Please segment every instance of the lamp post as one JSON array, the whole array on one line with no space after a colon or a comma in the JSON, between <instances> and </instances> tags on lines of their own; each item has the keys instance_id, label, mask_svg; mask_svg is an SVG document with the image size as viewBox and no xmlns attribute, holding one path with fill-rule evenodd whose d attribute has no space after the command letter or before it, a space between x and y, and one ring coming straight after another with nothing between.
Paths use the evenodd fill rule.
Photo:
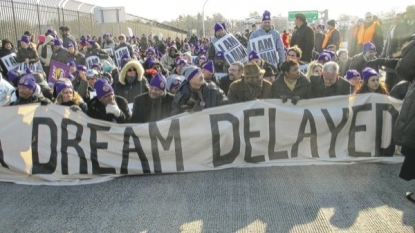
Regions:
<instances>
[{"instance_id":1,"label":"lamp post","mask_svg":"<svg viewBox=\"0 0 415 233\"><path fill-rule=\"evenodd\" d=\"M204 10L205 4L206 4L208 0L206 0L203 5L202 12L202 23L203 27L202 25L203 29L203 38L205 38L205 24L204 20L205 22Z\"/></svg>"}]
</instances>

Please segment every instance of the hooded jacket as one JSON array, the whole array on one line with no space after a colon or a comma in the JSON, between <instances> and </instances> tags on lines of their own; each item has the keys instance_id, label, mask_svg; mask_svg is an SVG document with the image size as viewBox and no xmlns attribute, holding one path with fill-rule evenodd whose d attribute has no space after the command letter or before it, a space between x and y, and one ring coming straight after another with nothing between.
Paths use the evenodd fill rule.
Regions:
<instances>
[{"instance_id":1,"label":"hooded jacket","mask_svg":"<svg viewBox=\"0 0 415 233\"><path fill-rule=\"evenodd\" d=\"M141 94L149 91L149 84L146 78L143 78L144 73L144 69L140 62L136 60L132 60L127 63L123 67L120 72L118 80L114 86L114 91L115 95L118 95L124 97L128 103L133 103L135 97ZM127 80L127 73L130 68L135 68L136 72L136 79L130 84Z\"/></svg>"},{"instance_id":2,"label":"hooded jacket","mask_svg":"<svg viewBox=\"0 0 415 233\"><path fill-rule=\"evenodd\" d=\"M52 45L48 44L51 43L49 42L55 39L50 35L48 35L47 37L46 35L45 41L42 45L38 47L38 50L39 58L42 64L43 65L48 67L50 65L50 61L53 53L53 49Z\"/></svg>"},{"instance_id":3,"label":"hooded jacket","mask_svg":"<svg viewBox=\"0 0 415 233\"><path fill-rule=\"evenodd\" d=\"M3 39L5 40L2 40L2 46L0 50L0 58L1 58L10 54L13 52L14 48L13 44L7 39ZM7 70L5 66L4 65L2 60L0 60L1 71L2 70L3 70L3 74L6 78L7 74ZM10 43L11 45L11 49L6 49L5 46L6 43Z\"/></svg>"}]
</instances>

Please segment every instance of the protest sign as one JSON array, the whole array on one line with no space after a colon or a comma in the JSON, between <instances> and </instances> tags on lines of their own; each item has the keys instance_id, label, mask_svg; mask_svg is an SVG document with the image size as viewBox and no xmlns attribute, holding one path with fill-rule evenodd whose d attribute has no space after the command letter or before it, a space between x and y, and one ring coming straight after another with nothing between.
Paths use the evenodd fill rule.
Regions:
<instances>
[{"instance_id":1,"label":"protest sign","mask_svg":"<svg viewBox=\"0 0 415 233\"><path fill-rule=\"evenodd\" d=\"M11 53L11 54L5 56L1 58L2 61L7 71L12 71L17 69L19 65L20 64L16 62L15 57L16 59L16 55L15 53Z\"/></svg>"},{"instance_id":2,"label":"protest sign","mask_svg":"<svg viewBox=\"0 0 415 233\"><path fill-rule=\"evenodd\" d=\"M67 65L53 60L51 60L50 64L48 82L50 83L54 83L60 78L65 78L69 77L70 69L71 68Z\"/></svg>"},{"instance_id":3,"label":"protest sign","mask_svg":"<svg viewBox=\"0 0 415 233\"><path fill-rule=\"evenodd\" d=\"M265 35L263 36L251 39L249 41L252 50L258 53L258 54L261 58L277 67L278 67L279 56L278 55L276 48L275 42L272 36L273 35Z\"/></svg>"},{"instance_id":4,"label":"protest sign","mask_svg":"<svg viewBox=\"0 0 415 233\"><path fill-rule=\"evenodd\" d=\"M90 56L85 59L85 61L87 69L92 69L92 65L95 64L100 64L100 59L99 57L94 55L95 56Z\"/></svg>"},{"instance_id":5,"label":"protest sign","mask_svg":"<svg viewBox=\"0 0 415 233\"><path fill-rule=\"evenodd\" d=\"M216 51L222 51L224 54L225 59L228 63L229 64L239 61L243 63L249 62L248 61L248 55L246 50L244 46L231 34L226 34L220 39L214 43L214 45L216 49Z\"/></svg>"}]
</instances>

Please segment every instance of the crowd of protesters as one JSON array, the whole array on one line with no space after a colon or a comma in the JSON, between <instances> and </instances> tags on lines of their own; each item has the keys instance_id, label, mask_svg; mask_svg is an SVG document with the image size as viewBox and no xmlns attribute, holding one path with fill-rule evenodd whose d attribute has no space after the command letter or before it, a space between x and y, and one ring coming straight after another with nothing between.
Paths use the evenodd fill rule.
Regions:
<instances>
[{"instance_id":1,"label":"crowd of protesters","mask_svg":"<svg viewBox=\"0 0 415 233\"><path fill-rule=\"evenodd\" d=\"M160 38L156 35L128 36L123 34L116 36L106 33L101 37L87 35L76 39L70 32L70 28L65 26L59 27L59 34L51 29L38 37L37 44L33 35L27 30L16 45L7 39L2 40L0 58L15 52L15 62L33 64L40 62L42 70L9 70L1 60L0 105L19 105L33 103L44 105L55 104L66 106L74 111L81 111L93 118L119 123L143 123L156 121L185 112L196 112L208 108L247 101L272 98L295 104L304 99L319 98L342 95L346 96L367 93L377 93L391 96L404 101L394 137L396 145L401 145L405 160L400 176L404 179L415 179L415 149L412 143L415 139L415 124L411 120L415 118L415 86L411 83L415 76L415 6L408 6L405 13L396 15L396 21L385 38L380 26L381 21L368 11L349 31L347 49L342 49L342 37L337 29L335 20L329 20L326 25L317 25L313 28L307 22L305 15L301 13L295 15L295 28L291 35L285 31L281 34L271 26L271 12L264 11L261 26L245 33L236 32L235 36L247 50L248 62L244 64L238 61L228 64L223 52L213 45L226 35L230 34L224 23L216 23L213 29L213 37L199 39L195 34L185 39ZM248 41L269 35L274 39L277 56L277 64L273 64L262 58ZM52 83L48 80L51 61L69 65L70 73ZM129 52L118 62L114 60L114 56L106 52L109 48L114 51L125 47ZM98 56L101 61L87 68L86 59L91 56ZM380 82L380 73L383 69L386 73L386 82Z\"/></svg>"}]
</instances>

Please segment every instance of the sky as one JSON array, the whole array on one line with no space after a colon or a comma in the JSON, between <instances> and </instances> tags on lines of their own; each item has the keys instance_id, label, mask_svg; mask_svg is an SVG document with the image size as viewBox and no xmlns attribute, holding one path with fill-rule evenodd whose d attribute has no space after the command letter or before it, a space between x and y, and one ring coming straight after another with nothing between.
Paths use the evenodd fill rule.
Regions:
<instances>
[{"instance_id":1,"label":"sky","mask_svg":"<svg viewBox=\"0 0 415 233\"><path fill-rule=\"evenodd\" d=\"M204 10L205 16L210 16L216 13L220 13L227 19L233 19L242 20L248 18L250 13L256 11L261 14L266 10L270 11L272 16L288 16L288 11L294 11L315 10L322 11L328 8L329 12L329 19L337 19L339 15L344 14L356 16L363 18L365 13L369 11L376 15L382 12L388 12L392 9L399 11L404 11L406 6L415 4L413 0L378 1L368 0L355 0L337 1L322 0L316 1L309 0L283 1L258 0L250 1L210 0L181 0L177 1L167 0L158 0L142 1L123 1L122 5L117 5L117 1L89 0L79 0L79 1L104 7L111 7L124 6L127 13L137 15L149 19L161 22L175 19L180 15L196 15Z\"/></svg>"}]
</instances>

